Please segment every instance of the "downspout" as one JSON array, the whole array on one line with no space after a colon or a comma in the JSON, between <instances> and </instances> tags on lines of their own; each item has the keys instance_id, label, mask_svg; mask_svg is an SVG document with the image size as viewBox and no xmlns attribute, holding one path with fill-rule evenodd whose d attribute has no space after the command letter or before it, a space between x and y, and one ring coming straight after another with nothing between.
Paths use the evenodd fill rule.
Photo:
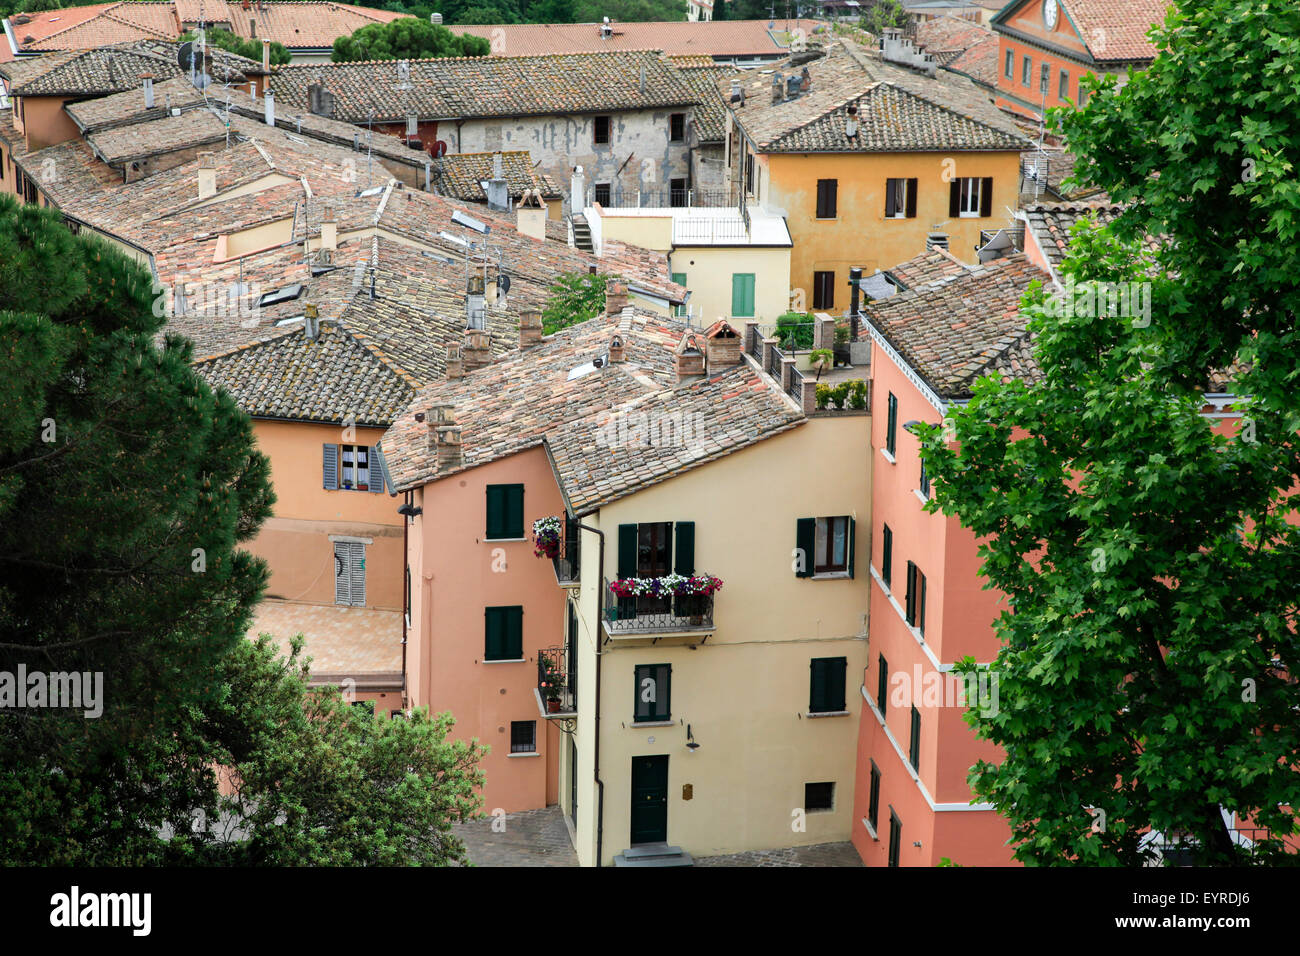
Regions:
<instances>
[{"instance_id":1,"label":"downspout","mask_svg":"<svg viewBox=\"0 0 1300 956\"><path fill-rule=\"evenodd\" d=\"M412 518L403 515L403 554L404 568L403 591L402 650L402 702L404 710L408 705L407 658L408 622L411 609L410 604L411 597L408 534ZM405 504L410 506L413 502L413 493L408 490L405 494Z\"/></svg>"},{"instance_id":2,"label":"downspout","mask_svg":"<svg viewBox=\"0 0 1300 956\"><path fill-rule=\"evenodd\" d=\"M596 660L594 752L594 763L593 776L598 789L596 866L601 868L603 856L603 819L604 785L600 777L600 726L601 682L600 618L605 548L605 533L601 530L579 522L577 528L595 533L599 536L599 554L596 592L597 600L597 612L594 619L596 630Z\"/></svg>"}]
</instances>

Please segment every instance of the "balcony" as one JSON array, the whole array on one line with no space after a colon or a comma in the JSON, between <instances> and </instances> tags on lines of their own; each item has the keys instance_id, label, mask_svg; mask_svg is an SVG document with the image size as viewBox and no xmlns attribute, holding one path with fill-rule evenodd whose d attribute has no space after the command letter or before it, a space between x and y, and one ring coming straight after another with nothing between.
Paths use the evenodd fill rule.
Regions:
<instances>
[{"instance_id":1,"label":"balcony","mask_svg":"<svg viewBox=\"0 0 1300 956\"><path fill-rule=\"evenodd\" d=\"M561 587L570 588L579 586L580 547L578 521L572 518L551 516L534 522L533 535L537 557L549 557L552 563L557 582Z\"/></svg>"},{"instance_id":2,"label":"balcony","mask_svg":"<svg viewBox=\"0 0 1300 956\"><path fill-rule=\"evenodd\" d=\"M538 677L536 695L540 715L545 719L571 719L576 717L576 676L568 665L565 647L555 647L538 650Z\"/></svg>"},{"instance_id":3,"label":"balcony","mask_svg":"<svg viewBox=\"0 0 1300 956\"><path fill-rule=\"evenodd\" d=\"M580 584L579 573L579 565L577 549L573 548L572 553L562 553L552 558L552 562L557 582L563 588L576 587Z\"/></svg>"},{"instance_id":4,"label":"balcony","mask_svg":"<svg viewBox=\"0 0 1300 956\"><path fill-rule=\"evenodd\" d=\"M603 590L605 597L603 626L608 638L655 638L677 635L688 636L703 635L705 639L714 631L713 614L714 594L619 596L606 581Z\"/></svg>"}]
</instances>

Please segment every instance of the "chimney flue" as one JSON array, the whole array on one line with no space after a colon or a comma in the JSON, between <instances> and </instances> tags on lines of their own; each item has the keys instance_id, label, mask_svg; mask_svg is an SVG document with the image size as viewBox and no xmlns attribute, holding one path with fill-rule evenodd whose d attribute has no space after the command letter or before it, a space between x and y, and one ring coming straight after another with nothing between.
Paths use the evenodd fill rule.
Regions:
<instances>
[{"instance_id":1,"label":"chimney flue","mask_svg":"<svg viewBox=\"0 0 1300 956\"><path fill-rule=\"evenodd\" d=\"M275 120L274 97L273 91L267 88L264 98L264 116L266 125L273 127L275 126ZM266 48L264 46L264 53Z\"/></svg>"},{"instance_id":2,"label":"chimney flue","mask_svg":"<svg viewBox=\"0 0 1300 956\"><path fill-rule=\"evenodd\" d=\"M677 381L682 382L701 377L705 374L705 357L699 346L697 333L691 332L684 336L677 349L674 356L674 363Z\"/></svg>"},{"instance_id":3,"label":"chimney flue","mask_svg":"<svg viewBox=\"0 0 1300 956\"><path fill-rule=\"evenodd\" d=\"M540 342L543 334L543 327L541 311L535 310L526 310L520 313L520 348L524 349L532 347Z\"/></svg>"},{"instance_id":4,"label":"chimney flue","mask_svg":"<svg viewBox=\"0 0 1300 956\"><path fill-rule=\"evenodd\" d=\"M270 73L270 41L264 38L262 41L262 68L264 73Z\"/></svg>"},{"instance_id":5,"label":"chimney flue","mask_svg":"<svg viewBox=\"0 0 1300 956\"><path fill-rule=\"evenodd\" d=\"M145 109L153 109L155 106L155 102L153 84L153 74L149 73L145 73L140 76L142 81Z\"/></svg>"},{"instance_id":6,"label":"chimney flue","mask_svg":"<svg viewBox=\"0 0 1300 956\"><path fill-rule=\"evenodd\" d=\"M621 314L622 310L628 303L628 292L627 285L623 280L610 277L606 283L606 314L612 316Z\"/></svg>"},{"instance_id":7,"label":"chimney flue","mask_svg":"<svg viewBox=\"0 0 1300 956\"><path fill-rule=\"evenodd\" d=\"M216 183L215 156L210 152L200 154L198 170L198 199L203 200L216 196Z\"/></svg>"},{"instance_id":8,"label":"chimney flue","mask_svg":"<svg viewBox=\"0 0 1300 956\"><path fill-rule=\"evenodd\" d=\"M451 344L447 346L446 355L446 375L447 379L461 379L464 375L464 370L461 346L458 344Z\"/></svg>"}]
</instances>

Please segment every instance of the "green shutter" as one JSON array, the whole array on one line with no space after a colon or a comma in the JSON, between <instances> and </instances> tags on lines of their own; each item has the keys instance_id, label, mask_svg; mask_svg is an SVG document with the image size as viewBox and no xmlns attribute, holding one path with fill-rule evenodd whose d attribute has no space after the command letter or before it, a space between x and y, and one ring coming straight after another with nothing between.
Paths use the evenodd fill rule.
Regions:
<instances>
[{"instance_id":1,"label":"green shutter","mask_svg":"<svg viewBox=\"0 0 1300 956\"><path fill-rule=\"evenodd\" d=\"M617 575L619 579L634 578L637 572L638 530L638 524L620 524L618 530L618 568Z\"/></svg>"},{"instance_id":2,"label":"green shutter","mask_svg":"<svg viewBox=\"0 0 1300 956\"><path fill-rule=\"evenodd\" d=\"M522 606L507 606L485 608L485 660L518 660L523 658L522 639Z\"/></svg>"},{"instance_id":3,"label":"green shutter","mask_svg":"<svg viewBox=\"0 0 1300 956\"><path fill-rule=\"evenodd\" d=\"M524 514L523 510L524 492L524 486L521 484L506 486L506 532L505 537L512 538L524 538Z\"/></svg>"},{"instance_id":4,"label":"green shutter","mask_svg":"<svg viewBox=\"0 0 1300 956\"><path fill-rule=\"evenodd\" d=\"M755 282L755 274L749 273L745 274L737 273L732 275L732 307L731 312L733 317L754 317Z\"/></svg>"},{"instance_id":5,"label":"green shutter","mask_svg":"<svg viewBox=\"0 0 1300 956\"><path fill-rule=\"evenodd\" d=\"M491 539L518 539L524 537L523 520L523 501L524 487L521 483L510 485L486 485L486 538Z\"/></svg>"},{"instance_id":6,"label":"green shutter","mask_svg":"<svg viewBox=\"0 0 1300 956\"><path fill-rule=\"evenodd\" d=\"M815 518L797 518L796 548L802 553L796 557L802 557L802 570L796 570L796 576L805 578L812 577L814 570L816 533Z\"/></svg>"},{"instance_id":7,"label":"green shutter","mask_svg":"<svg viewBox=\"0 0 1300 956\"><path fill-rule=\"evenodd\" d=\"M896 446L897 406L897 400L892 392L888 394L887 411L887 422L886 449L891 455L895 454Z\"/></svg>"},{"instance_id":8,"label":"green shutter","mask_svg":"<svg viewBox=\"0 0 1300 956\"><path fill-rule=\"evenodd\" d=\"M828 661L827 688L827 701L828 709L832 711L842 711L846 709L845 693L847 670L847 658L835 658Z\"/></svg>"},{"instance_id":9,"label":"green shutter","mask_svg":"<svg viewBox=\"0 0 1300 956\"><path fill-rule=\"evenodd\" d=\"M677 522L675 526L675 546L674 563L675 573L686 576L693 575L695 570L694 559L695 522Z\"/></svg>"},{"instance_id":10,"label":"green shutter","mask_svg":"<svg viewBox=\"0 0 1300 956\"><path fill-rule=\"evenodd\" d=\"M522 606L505 607L503 636L505 659L516 660L523 658L522 625Z\"/></svg>"},{"instance_id":11,"label":"green shutter","mask_svg":"<svg viewBox=\"0 0 1300 956\"><path fill-rule=\"evenodd\" d=\"M486 538L493 539L505 537L503 532L505 520L504 491L503 486L489 484L486 488Z\"/></svg>"},{"instance_id":12,"label":"green shutter","mask_svg":"<svg viewBox=\"0 0 1300 956\"><path fill-rule=\"evenodd\" d=\"M677 285L686 286L687 282L687 273L670 273L671 281ZM679 317L687 315L686 306L677 306L674 313Z\"/></svg>"},{"instance_id":13,"label":"green shutter","mask_svg":"<svg viewBox=\"0 0 1300 956\"><path fill-rule=\"evenodd\" d=\"M811 666L810 702L809 709L811 713L819 713L828 710L826 703L826 676L825 659L812 659Z\"/></svg>"},{"instance_id":14,"label":"green shutter","mask_svg":"<svg viewBox=\"0 0 1300 956\"><path fill-rule=\"evenodd\" d=\"M501 650L501 643L502 622L499 608L485 608L485 660L495 660L504 659Z\"/></svg>"},{"instance_id":15,"label":"green shutter","mask_svg":"<svg viewBox=\"0 0 1300 956\"><path fill-rule=\"evenodd\" d=\"M848 522L848 539L847 546L848 550L847 563L848 574L850 578L854 578L855 566L855 529L856 523L854 518L849 517Z\"/></svg>"}]
</instances>

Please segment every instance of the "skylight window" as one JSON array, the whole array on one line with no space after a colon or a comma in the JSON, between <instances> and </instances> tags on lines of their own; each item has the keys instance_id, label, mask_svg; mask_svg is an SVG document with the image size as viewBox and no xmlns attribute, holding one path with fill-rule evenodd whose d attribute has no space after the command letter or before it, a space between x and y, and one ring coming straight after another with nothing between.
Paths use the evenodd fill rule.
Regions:
<instances>
[{"instance_id":1,"label":"skylight window","mask_svg":"<svg viewBox=\"0 0 1300 956\"><path fill-rule=\"evenodd\" d=\"M377 195L383 192L385 188L383 185L369 188L358 193L358 197L368 197Z\"/></svg>"},{"instance_id":2,"label":"skylight window","mask_svg":"<svg viewBox=\"0 0 1300 956\"><path fill-rule=\"evenodd\" d=\"M299 298L303 290L303 286L300 282L272 292L263 294L259 300L259 308L264 308Z\"/></svg>"}]
</instances>

